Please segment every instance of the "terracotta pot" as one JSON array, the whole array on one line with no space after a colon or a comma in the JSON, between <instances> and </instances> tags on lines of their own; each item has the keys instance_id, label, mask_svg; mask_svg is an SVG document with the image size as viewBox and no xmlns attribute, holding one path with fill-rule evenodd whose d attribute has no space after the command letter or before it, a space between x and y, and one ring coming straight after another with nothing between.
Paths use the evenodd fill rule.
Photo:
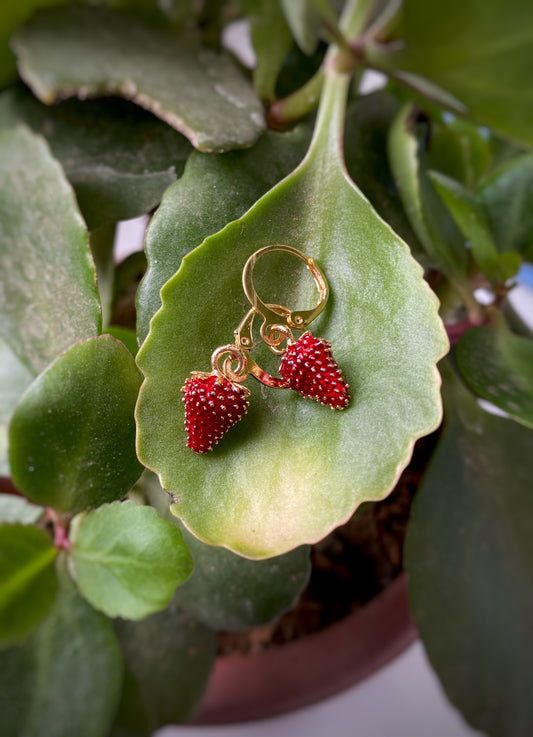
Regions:
<instances>
[{"instance_id":1,"label":"terracotta pot","mask_svg":"<svg viewBox=\"0 0 533 737\"><path fill-rule=\"evenodd\" d=\"M399 654L417 638L417 632L409 613L405 574L401 574L380 594L359 610L320 632L285 645L256 654L223 656L217 659L203 706L194 724L224 724L261 719L297 709L334 695L366 678Z\"/></svg>"}]
</instances>

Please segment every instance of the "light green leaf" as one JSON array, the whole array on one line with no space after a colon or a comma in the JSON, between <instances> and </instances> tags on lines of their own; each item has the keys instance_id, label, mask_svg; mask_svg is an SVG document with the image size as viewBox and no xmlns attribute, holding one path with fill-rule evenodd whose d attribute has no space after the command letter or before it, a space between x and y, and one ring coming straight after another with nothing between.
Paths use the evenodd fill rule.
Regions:
<instances>
[{"instance_id":1,"label":"light green leaf","mask_svg":"<svg viewBox=\"0 0 533 737\"><path fill-rule=\"evenodd\" d=\"M442 200L452 215L457 225L470 244L473 258L481 270L495 286L503 284L509 278L515 275L521 265L521 256L515 252L510 252L500 255L492 239L488 224L474 197L462 184L439 172L429 172L429 176Z\"/></svg>"},{"instance_id":2,"label":"light green leaf","mask_svg":"<svg viewBox=\"0 0 533 737\"><path fill-rule=\"evenodd\" d=\"M516 421L533 429L533 340L513 335L501 324L496 326L472 328L463 335L457 346L457 358L460 369L467 382L475 392L509 414Z\"/></svg>"},{"instance_id":3,"label":"light green leaf","mask_svg":"<svg viewBox=\"0 0 533 737\"><path fill-rule=\"evenodd\" d=\"M5 523L20 523L24 525L30 525L34 523L43 515L44 509L28 502L24 497L8 493L0 493L0 522Z\"/></svg>"},{"instance_id":4,"label":"light green leaf","mask_svg":"<svg viewBox=\"0 0 533 737\"><path fill-rule=\"evenodd\" d=\"M216 654L216 636L214 632L192 619L179 608L176 601L172 601L168 608L139 622L120 620L114 624L127 666L133 675L147 723L149 735L158 727L168 724L186 721L192 717L204 693ZM129 693L123 691L123 700L135 691L130 685Z\"/></svg>"},{"instance_id":5,"label":"light green leaf","mask_svg":"<svg viewBox=\"0 0 533 737\"><path fill-rule=\"evenodd\" d=\"M94 266L88 244L88 234L78 210L73 193L58 163L52 157L44 140L23 127L0 131L0 220L2 224L0 235L0 313L0 335L24 364L35 374L75 341L99 333L101 321Z\"/></svg>"},{"instance_id":6,"label":"light green leaf","mask_svg":"<svg viewBox=\"0 0 533 737\"><path fill-rule=\"evenodd\" d=\"M161 121L132 103L117 99L80 101L71 100L52 106L41 104L26 88L19 87L4 92L0 98L0 127L23 122L47 139L53 153L63 166L67 177L75 190L79 205L90 230L108 222L129 219L151 211L160 201L163 193L180 175L192 148L184 137Z\"/></svg>"},{"instance_id":7,"label":"light green leaf","mask_svg":"<svg viewBox=\"0 0 533 737\"><path fill-rule=\"evenodd\" d=\"M15 357L4 341L0 339L0 476L10 476L8 457L8 427L11 416L22 394L31 382L33 377L26 367Z\"/></svg>"},{"instance_id":8,"label":"light green leaf","mask_svg":"<svg viewBox=\"0 0 533 737\"><path fill-rule=\"evenodd\" d=\"M533 433L519 424L484 412L448 368L444 377L444 392L446 424L435 455L416 497L411 515L406 546L406 561L412 610L429 657L440 678L448 696L473 726L494 737L525 737L533 732L533 707L528 695L533 677L533 646L531 635L533 616L533 540L531 533L533 498L531 491L533 448Z\"/></svg>"},{"instance_id":9,"label":"light green leaf","mask_svg":"<svg viewBox=\"0 0 533 737\"><path fill-rule=\"evenodd\" d=\"M139 476L142 469L135 455L135 427L133 413L141 379L131 354L123 345L108 335L105 335L75 344L34 381L15 411L10 428L10 461L14 483L32 500L62 512L75 512L123 497Z\"/></svg>"},{"instance_id":10,"label":"light green leaf","mask_svg":"<svg viewBox=\"0 0 533 737\"><path fill-rule=\"evenodd\" d=\"M485 173L492 162L493 155L491 137L480 127L462 118L453 116L442 116L440 120L432 122L428 146L427 158L429 168L443 173L461 182L466 186L473 189L481 176Z\"/></svg>"},{"instance_id":11,"label":"light green leaf","mask_svg":"<svg viewBox=\"0 0 533 737\"><path fill-rule=\"evenodd\" d=\"M190 37L179 37L143 23L131 16L101 7L71 6L65 9L43 11L15 35L13 43L21 76L43 102L48 103L74 95L79 97L117 95L133 101L152 112L185 135L195 147L208 152L250 147L265 129L262 105L249 84L229 56L215 53L200 46Z\"/></svg>"},{"instance_id":12,"label":"light green leaf","mask_svg":"<svg viewBox=\"0 0 533 737\"><path fill-rule=\"evenodd\" d=\"M150 320L161 305L160 288L178 269L184 256L207 237L224 227L228 222L245 213L258 198L296 167L303 156L309 141L310 132L306 126L300 126L291 132L283 133L267 132L252 149L217 155L193 154L187 164L183 177L168 190L148 229L145 243L148 260L148 269L137 293L137 333L141 343L148 333Z\"/></svg>"},{"instance_id":13,"label":"light green leaf","mask_svg":"<svg viewBox=\"0 0 533 737\"><path fill-rule=\"evenodd\" d=\"M2 573L0 581L0 648L21 642L34 632L48 613L53 603L57 585L54 567L54 560L58 552L48 535L39 529L18 524L0 524L0 569Z\"/></svg>"},{"instance_id":14,"label":"light green leaf","mask_svg":"<svg viewBox=\"0 0 533 737\"><path fill-rule=\"evenodd\" d=\"M94 611L78 593L65 571L61 570L59 591L50 615L34 637L23 646L0 653L0 733L5 737L105 737L118 704L122 667L119 648L110 622L101 614Z\"/></svg>"},{"instance_id":15,"label":"light green leaf","mask_svg":"<svg viewBox=\"0 0 533 737\"><path fill-rule=\"evenodd\" d=\"M434 428L440 421L439 377L434 364L447 348L447 340L437 313L437 304L407 248L346 177L339 149L348 79L330 70L313 143L303 165L262 198L250 211L184 258L180 269L162 290L163 307L152 320L150 334L137 357L145 377L137 408L139 457L161 476L162 486L177 496L172 510L198 538L253 558L271 557L320 538L348 517L362 501L386 497L410 457L414 440ZM332 341L334 354L351 387L352 403L340 414L291 392L264 388L248 380L252 393L249 413L209 455L199 457L187 448L180 388L190 371L208 369L212 349L228 343L246 310L240 275L246 259L260 247L275 243L290 244L316 260L329 280L331 295L328 307L312 327L313 333ZM273 255L269 268L260 269L255 283L269 303L313 306L317 293L310 277L296 271L297 262ZM256 356L272 374L280 361L257 351Z\"/></svg>"},{"instance_id":16,"label":"light green leaf","mask_svg":"<svg viewBox=\"0 0 533 737\"><path fill-rule=\"evenodd\" d=\"M533 146L533 133L530 121L533 116L533 91L528 77L533 63L533 6L529 0L510 0L506 3L481 0L434 0L430 4L425 0L406 0L403 7L402 26L404 44L400 51L387 55L387 66L420 74L448 91L468 107L471 117L493 128L500 133Z\"/></svg>"},{"instance_id":17,"label":"light green leaf","mask_svg":"<svg viewBox=\"0 0 533 737\"><path fill-rule=\"evenodd\" d=\"M406 213L415 232L434 264L438 265L446 276L463 291L468 289L465 275L467 256L463 241L452 220L436 194L426 174L424 164L424 152L414 130L418 109L412 103L407 103L398 113L390 129L389 142L389 158L391 167Z\"/></svg>"},{"instance_id":18,"label":"light green leaf","mask_svg":"<svg viewBox=\"0 0 533 737\"><path fill-rule=\"evenodd\" d=\"M74 564L77 583L83 595L98 609L113 617L121 616L130 619L139 619L167 607L177 586L185 580L192 570L192 560L179 531L174 525L160 518L155 509L128 501L104 505L84 515L76 525L76 533L71 553Z\"/></svg>"},{"instance_id":19,"label":"light green leaf","mask_svg":"<svg viewBox=\"0 0 533 737\"><path fill-rule=\"evenodd\" d=\"M285 21L281 7L280 0L244 0L243 6L251 27L251 37L257 61L254 71L254 86L259 97L264 100L271 102L276 99L275 88L277 78L285 59L293 44L292 35Z\"/></svg>"},{"instance_id":20,"label":"light green leaf","mask_svg":"<svg viewBox=\"0 0 533 737\"><path fill-rule=\"evenodd\" d=\"M533 260L533 155L523 155L503 164L485 180L477 195L486 216L499 249L504 252L517 250L528 260Z\"/></svg>"},{"instance_id":21,"label":"light green leaf","mask_svg":"<svg viewBox=\"0 0 533 737\"><path fill-rule=\"evenodd\" d=\"M313 54L318 45L320 28L320 16L312 0L280 0L288 25L298 45L305 54L309 55Z\"/></svg>"}]
</instances>

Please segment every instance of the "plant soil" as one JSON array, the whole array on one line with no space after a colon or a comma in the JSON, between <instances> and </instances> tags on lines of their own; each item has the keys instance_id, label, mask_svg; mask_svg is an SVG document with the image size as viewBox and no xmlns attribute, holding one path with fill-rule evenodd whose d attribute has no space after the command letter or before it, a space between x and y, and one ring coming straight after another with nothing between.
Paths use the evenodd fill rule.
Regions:
<instances>
[{"instance_id":1,"label":"plant soil","mask_svg":"<svg viewBox=\"0 0 533 737\"><path fill-rule=\"evenodd\" d=\"M358 610L387 586L402 571L402 552L412 500L436 443L437 432L416 442L412 460L402 474L393 492L384 501L363 504L350 520L311 548L312 571L310 581L296 607L275 622L241 632L218 632L218 650L220 655L241 654L259 652L311 634Z\"/></svg>"}]
</instances>

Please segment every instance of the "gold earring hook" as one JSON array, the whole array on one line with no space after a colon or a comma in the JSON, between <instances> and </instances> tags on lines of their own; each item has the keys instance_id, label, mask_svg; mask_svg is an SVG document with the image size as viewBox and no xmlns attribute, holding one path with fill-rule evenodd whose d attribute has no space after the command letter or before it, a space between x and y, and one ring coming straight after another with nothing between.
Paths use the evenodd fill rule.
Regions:
<instances>
[{"instance_id":1,"label":"gold earring hook","mask_svg":"<svg viewBox=\"0 0 533 737\"><path fill-rule=\"evenodd\" d=\"M247 298L251 305L254 312L263 316L264 320L261 333L265 340L265 335L271 335L270 327L279 325L281 316L289 328L305 329L320 313L324 308L329 295L329 287L325 276L314 260L292 246L281 244L273 244L260 249L250 256L244 267L242 277L243 288ZM294 256L304 263L314 279L319 293L319 300L313 309L306 310L292 310L280 305L266 304L260 299L255 289L253 278L253 270L259 258L270 252L281 252Z\"/></svg>"}]
</instances>

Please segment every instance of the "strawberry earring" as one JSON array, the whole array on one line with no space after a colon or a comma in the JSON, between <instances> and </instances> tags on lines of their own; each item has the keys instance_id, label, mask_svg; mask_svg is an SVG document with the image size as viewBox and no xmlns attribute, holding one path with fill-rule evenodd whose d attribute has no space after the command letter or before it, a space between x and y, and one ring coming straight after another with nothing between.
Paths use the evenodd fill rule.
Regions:
<instances>
[{"instance_id":1,"label":"strawberry earring","mask_svg":"<svg viewBox=\"0 0 533 737\"><path fill-rule=\"evenodd\" d=\"M349 402L348 386L344 380L338 364L333 357L330 343L323 339L314 337L306 328L320 313L324 308L329 295L329 289L325 276L314 260L293 247L279 244L268 246L257 251L248 259L243 271L243 286L247 297L252 306L252 313L262 315L261 336L274 352L282 357L279 371L285 386L334 409L343 409ZM304 263L314 278L319 294L319 300L315 307L309 310L291 310L279 305L265 304L258 296L253 283L253 269L259 258L271 252L282 252L294 256ZM296 328L303 331L299 338L295 340L293 332ZM279 347L286 341L286 348Z\"/></svg>"},{"instance_id":2,"label":"strawberry earring","mask_svg":"<svg viewBox=\"0 0 533 737\"><path fill-rule=\"evenodd\" d=\"M320 314L327 301L329 290L325 276L313 260L293 247L279 244L268 246L257 251L246 262L243 272L243 285L245 293L252 307L234 332L235 343L216 348L211 357L212 372L192 372L182 387L188 445L195 453L204 453L210 450L231 427L237 423L248 410L250 390L241 384L251 375L263 384L275 388L289 388L329 406L333 409L343 409L349 401L348 387L331 352L331 346L327 341L313 336L306 329L310 322ZM277 251L289 254L304 262L314 279L319 292L319 301L311 310L292 310L280 305L263 303L258 296L253 283L253 269L258 259L268 253ZM254 346L253 325L256 315L262 318L260 333L262 339L276 355L281 355L280 378L272 376L258 366L250 354ZM303 331L298 340L294 338L294 330Z\"/></svg>"}]
</instances>

